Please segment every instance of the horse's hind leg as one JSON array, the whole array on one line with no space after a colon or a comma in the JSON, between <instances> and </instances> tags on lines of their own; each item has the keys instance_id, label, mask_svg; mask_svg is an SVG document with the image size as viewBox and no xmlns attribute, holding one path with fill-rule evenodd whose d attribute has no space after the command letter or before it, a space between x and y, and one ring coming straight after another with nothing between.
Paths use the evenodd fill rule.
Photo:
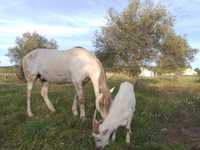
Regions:
<instances>
[{"instance_id":1,"label":"horse's hind leg","mask_svg":"<svg viewBox=\"0 0 200 150\"><path fill-rule=\"evenodd\" d=\"M75 93L74 98L72 108L72 112L74 116L77 116L78 114L77 106L78 104L77 99L77 95Z\"/></svg>"},{"instance_id":2,"label":"horse's hind leg","mask_svg":"<svg viewBox=\"0 0 200 150\"><path fill-rule=\"evenodd\" d=\"M51 112L55 112L55 109L53 105L50 101L48 97L48 83L47 82L43 82L43 85L41 90L41 94L48 108Z\"/></svg>"},{"instance_id":3,"label":"horse's hind leg","mask_svg":"<svg viewBox=\"0 0 200 150\"><path fill-rule=\"evenodd\" d=\"M80 110L80 118L84 120L85 118L85 107L83 95L83 88L81 83L75 83L74 85L76 92L78 100L78 102Z\"/></svg>"},{"instance_id":4,"label":"horse's hind leg","mask_svg":"<svg viewBox=\"0 0 200 150\"><path fill-rule=\"evenodd\" d=\"M30 107L31 103L30 105L31 97L31 92L33 87L34 81L35 80L30 80L32 81L27 81L27 113L29 117L30 117L34 116L31 110L31 105Z\"/></svg>"}]
</instances>

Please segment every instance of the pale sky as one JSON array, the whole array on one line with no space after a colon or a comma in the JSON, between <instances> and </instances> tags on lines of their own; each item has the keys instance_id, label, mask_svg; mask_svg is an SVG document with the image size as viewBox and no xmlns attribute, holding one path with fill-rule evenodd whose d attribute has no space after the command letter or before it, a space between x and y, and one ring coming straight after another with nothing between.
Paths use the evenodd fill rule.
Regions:
<instances>
[{"instance_id":1,"label":"pale sky","mask_svg":"<svg viewBox=\"0 0 200 150\"><path fill-rule=\"evenodd\" d=\"M94 37L94 32L106 23L105 18L108 9L112 7L119 11L123 10L128 4L128 0L72 0L28 0L0 0L0 66L4 66L11 65L8 58L4 55L8 52L7 49L15 45L15 40L17 36L21 36L25 32L33 32L35 31L49 39L54 38L57 42L59 46L59 49L67 49L79 45L94 51L93 43ZM166 3L165 2L171 13L176 18L175 25L175 31L180 35L186 35L188 41L190 45L194 48L200 48L200 0L171 0ZM193 68L199 67L200 61L200 54L197 54L195 61L191 63Z\"/></svg>"}]
</instances>

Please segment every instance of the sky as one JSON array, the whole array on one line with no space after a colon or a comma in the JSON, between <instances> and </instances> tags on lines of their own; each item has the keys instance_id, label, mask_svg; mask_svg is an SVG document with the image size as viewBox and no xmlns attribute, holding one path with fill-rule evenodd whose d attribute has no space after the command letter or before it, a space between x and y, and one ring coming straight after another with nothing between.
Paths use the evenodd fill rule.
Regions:
<instances>
[{"instance_id":1,"label":"sky","mask_svg":"<svg viewBox=\"0 0 200 150\"><path fill-rule=\"evenodd\" d=\"M49 39L55 39L59 45L59 49L67 49L76 46L82 46L93 51L95 50L93 44L95 31L99 29L106 24L106 17L108 9L112 7L118 11L122 11L128 4L128 0L58 0L14 0L0 0L0 66L5 66L12 65L7 56L5 56L8 52L8 48L14 46L16 37L22 36L23 32L37 32L42 35ZM163 1L169 9L169 11L175 18L175 30L177 34L181 35L185 35L191 47L200 49L200 0L170 0L166 2L163 0ZM193 68L199 67L200 61L200 53L198 53L195 59L191 64Z\"/></svg>"}]
</instances>

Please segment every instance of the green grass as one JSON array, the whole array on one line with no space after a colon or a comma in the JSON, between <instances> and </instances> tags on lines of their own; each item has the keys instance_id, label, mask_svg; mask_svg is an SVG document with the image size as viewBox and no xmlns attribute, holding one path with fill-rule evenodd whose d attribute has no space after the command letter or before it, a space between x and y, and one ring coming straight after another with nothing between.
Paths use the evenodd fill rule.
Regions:
<instances>
[{"instance_id":1,"label":"green grass","mask_svg":"<svg viewBox=\"0 0 200 150\"><path fill-rule=\"evenodd\" d=\"M15 71L15 67L13 66L3 67L5 66L0 66L0 73L14 73Z\"/></svg>"},{"instance_id":2,"label":"green grass","mask_svg":"<svg viewBox=\"0 0 200 150\"><path fill-rule=\"evenodd\" d=\"M32 97L32 109L35 115L33 118L28 118L26 114L26 84L11 80L0 82L0 149L5 150L79 150L93 150L95 146L91 132L91 120L95 108L94 101L95 98L91 84L87 84L84 88L84 95L86 102L86 112L87 120L83 122L80 121L79 117L73 117L71 110L74 90L70 87L58 85L50 85L49 90L49 97L56 108L56 113L50 113L43 101L42 97L40 95L40 83L37 83L33 90ZM182 77L177 79L162 78L150 79L141 79L136 83L135 88L137 102L136 111L132 124L132 129L133 133L131 143L130 145L125 144L125 133L122 127L118 130L116 141L105 148L107 150L165 150L188 150L193 148L200 149L199 145L200 133L200 80L196 77ZM121 77L114 77L108 81L110 87L115 86L118 88L114 91L114 96L115 95L120 84L125 79Z\"/></svg>"}]
</instances>

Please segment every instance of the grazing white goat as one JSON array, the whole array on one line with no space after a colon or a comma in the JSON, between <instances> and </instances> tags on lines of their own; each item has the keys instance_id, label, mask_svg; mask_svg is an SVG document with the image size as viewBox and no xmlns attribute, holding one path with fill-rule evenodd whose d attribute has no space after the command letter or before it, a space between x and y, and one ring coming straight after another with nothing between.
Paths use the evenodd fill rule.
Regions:
<instances>
[{"instance_id":1,"label":"grazing white goat","mask_svg":"<svg viewBox=\"0 0 200 150\"><path fill-rule=\"evenodd\" d=\"M118 127L124 127L127 129L126 138L126 143L130 143L131 125L132 118L135 110L136 101L134 92L134 88L132 84L129 82L125 82L121 83L120 88L111 105L109 112L107 116L104 120L103 122L99 121L96 120L96 111L95 109L93 120L93 135L95 139L95 143L97 148L103 148L106 144L107 146L110 137L112 134L112 139L114 142L115 138L115 131L116 131Z\"/></svg>"}]
</instances>

